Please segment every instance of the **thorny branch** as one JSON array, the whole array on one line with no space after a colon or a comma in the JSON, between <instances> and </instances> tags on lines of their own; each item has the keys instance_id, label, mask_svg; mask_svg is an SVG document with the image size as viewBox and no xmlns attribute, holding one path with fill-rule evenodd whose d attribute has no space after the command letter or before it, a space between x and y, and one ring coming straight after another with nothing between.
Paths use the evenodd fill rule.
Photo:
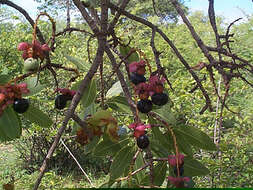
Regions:
<instances>
[{"instance_id":1,"label":"thorny branch","mask_svg":"<svg viewBox=\"0 0 253 190\"><path fill-rule=\"evenodd\" d=\"M200 112L200 114L204 113L205 110L209 108L210 111L213 111L213 109L211 105L211 101L209 96L207 92L201 83L200 80L196 74L191 68L190 66L186 61L173 43L167 36L164 32L150 22L144 19L131 14L130 13L111 3L110 2L108 6L112 9L120 12L128 18L145 25L159 33L162 38L166 41L171 48L182 63L185 67L190 73L198 85L202 93L206 100L206 104Z\"/></svg>"}]
</instances>

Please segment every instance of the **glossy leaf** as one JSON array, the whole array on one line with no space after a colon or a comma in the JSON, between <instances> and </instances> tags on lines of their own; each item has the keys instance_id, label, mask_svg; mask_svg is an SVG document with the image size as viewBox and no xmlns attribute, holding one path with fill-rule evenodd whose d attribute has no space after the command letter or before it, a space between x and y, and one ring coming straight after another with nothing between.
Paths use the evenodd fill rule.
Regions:
<instances>
[{"instance_id":1,"label":"glossy leaf","mask_svg":"<svg viewBox=\"0 0 253 190\"><path fill-rule=\"evenodd\" d=\"M184 176L190 176L188 177L195 176L203 176L209 174L209 170L202 164L198 161L194 159L187 157L185 157L184 160Z\"/></svg>"},{"instance_id":2,"label":"glossy leaf","mask_svg":"<svg viewBox=\"0 0 253 190\"><path fill-rule=\"evenodd\" d=\"M140 168L145 165L145 164L142 157L143 156L142 153L139 153L136 159L134 167L134 170L136 170ZM141 183L142 180L145 176L145 170L143 170L139 172L136 174L136 177L139 183Z\"/></svg>"},{"instance_id":3,"label":"glossy leaf","mask_svg":"<svg viewBox=\"0 0 253 190\"><path fill-rule=\"evenodd\" d=\"M167 166L167 162L158 162L154 167L154 185L159 186L161 186L164 181L166 176ZM142 180L141 184L145 185L149 185L150 183L150 177L149 175L145 175L147 176Z\"/></svg>"},{"instance_id":4,"label":"glossy leaf","mask_svg":"<svg viewBox=\"0 0 253 190\"><path fill-rule=\"evenodd\" d=\"M40 110L36 107L30 104L28 109L23 115L25 118L34 123L35 123L41 127L46 128L50 127L53 123L52 119L46 114Z\"/></svg>"},{"instance_id":5,"label":"glossy leaf","mask_svg":"<svg viewBox=\"0 0 253 190\"><path fill-rule=\"evenodd\" d=\"M20 137L22 129L20 124L19 119L17 115L11 107L12 106L8 106L4 111L3 113L0 117L0 126L2 134L0 136L1 140L5 141L6 140L11 140Z\"/></svg>"},{"instance_id":6,"label":"glossy leaf","mask_svg":"<svg viewBox=\"0 0 253 190\"><path fill-rule=\"evenodd\" d=\"M121 96L117 96L115 97L110 98L106 103L110 106L108 107L110 107L114 110L116 111L123 112L131 114L132 113L130 109L129 105L125 97Z\"/></svg>"},{"instance_id":7,"label":"glossy leaf","mask_svg":"<svg viewBox=\"0 0 253 190\"><path fill-rule=\"evenodd\" d=\"M110 168L110 181L114 180L121 176L124 172L126 168L130 166L132 160L135 153L133 147L127 146L123 148L114 156L113 161Z\"/></svg>"},{"instance_id":8,"label":"glossy leaf","mask_svg":"<svg viewBox=\"0 0 253 190\"><path fill-rule=\"evenodd\" d=\"M193 155L192 148L190 144L186 138L182 134L175 130L173 130L176 137L178 147L180 152L187 154L188 156L192 156ZM171 134L168 132L164 134L169 140L171 144L175 143L173 142ZM173 149L175 153L175 149L173 145L172 149L173 147Z\"/></svg>"},{"instance_id":9,"label":"glossy leaf","mask_svg":"<svg viewBox=\"0 0 253 190\"><path fill-rule=\"evenodd\" d=\"M173 145L169 140L168 136L167 136L162 133L158 127L152 127L152 133L154 136L154 137L164 148L169 150L173 148Z\"/></svg>"},{"instance_id":10,"label":"glossy leaf","mask_svg":"<svg viewBox=\"0 0 253 190\"><path fill-rule=\"evenodd\" d=\"M81 102L84 107L88 107L90 105L95 101L96 97L97 89L96 85L96 81L93 79L92 79L86 88L83 95L81 99ZM77 82L73 85L71 89L74 90L78 90L79 87L82 81L79 81Z\"/></svg>"},{"instance_id":11,"label":"glossy leaf","mask_svg":"<svg viewBox=\"0 0 253 190\"><path fill-rule=\"evenodd\" d=\"M178 126L178 127L174 129L176 130L187 139L189 143L197 147L208 150L215 150L217 149L215 144L213 142L211 138L206 134L199 129L196 128L191 126Z\"/></svg>"},{"instance_id":12,"label":"glossy leaf","mask_svg":"<svg viewBox=\"0 0 253 190\"><path fill-rule=\"evenodd\" d=\"M123 91L123 89L122 89L120 81L119 81L115 83L114 83L111 88L107 91L106 96L107 99L111 98L115 96L119 96Z\"/></svg>"},{"instance_id":13,"label":"glossy leaf","mask_svg":"<svg viewBox=\"0 0 253 190\"><path fill-rule=\"evenodd\" d=\"M72 56L66 55L64 55L67 59L69 61L75 65L75 67L76 65L78 69L82 69L83 70L88 71L89 69L88 65L82 60L78 58Z\"/></svg>"},{"instance_id":14,"label":"glossy leaf","mask_svg":"<svg viewBox=\"0 0 253 190\"><path fill-rule=\"evenodd\" d=\"M93 154L94 156L98 156L103 157L108 155L112 156L118 152L121 148L119 143L115 143L110 140L109 138L104 135L103 141L102 139L99 143L98 143L94 149Z\"/></svg>"},{"instance_id":15,"label":"glossy leaf","mask_svg":"<svg viewBox=\"0 0 253 190\"><path fill-rule=\"evenodd\" d=\"M27 94L22 95L26 97L27 96L29 96L34 95L38 93L45 88L45 85L41 85L39 81L36 80L39 78L35 77L30 77L24 82L27 83L27 88L28 88L30 92Z\"/></svg>"},{"instance_id":16,"label":"glossy leaf","mask_svg":"<svg viewBox=\"0 0 253 190\"><path fill-rule=\"evenodd\" d=\"M153 110L153 112L154 112L160 116L161 118L169 124L173 124L172 125L176 123L176 119L174 113L171 112L171 108L169 104L167 104L163 106L159 109Z\"/></svg>"}]
</instances>

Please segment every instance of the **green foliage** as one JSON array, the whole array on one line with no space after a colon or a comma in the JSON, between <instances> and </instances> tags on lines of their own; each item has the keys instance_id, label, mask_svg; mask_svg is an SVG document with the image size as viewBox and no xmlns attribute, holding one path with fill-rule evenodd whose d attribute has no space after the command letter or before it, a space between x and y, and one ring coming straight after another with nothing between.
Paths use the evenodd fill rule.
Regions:
<instances>
[{"instance_id":1,"label":"green foliage","mask_svg":"<svg viewBox=\"0 0 253 190\"><path fill-rule=\"evenodd\" d=\"M119 49L122 56L124 56L124 57L128 56L127 59L129 63L136 61L139 61L139 57L138 53L129 46L126 46L120 45ZM130 55L130 56L127 55L131 54Z\"/></svg>"},{"instance_id":2,"label":"green foliage","mask_svg":"<svg viewBox=\"0 0 253 190\"><path fill-rule=\"evenodd\" d=\"M11 78L9 75L3 74L5 75L0 75L0 85L6 84Z\"/></svg>"},{"instance_id":3,"label":"green foliage","mask_svg":"<svg viewBox=\"0 0 253 190\"><path fill-rule=\"evenodd\" d=\"M154 184L157 186L161 186L163 183L165 179L166 175L167 167L167 163L165 162L158 162L154 167ZM143 184L148 185L150 182L150 176L148 175L147 174L143 180L142 180L141 184Z\"/></svg>"},{"instance_id":4,"label":"green foliage","mask_svg":"<svg viewBox=\"0 0 253 190\"><path fill-rule=\"evenodd\" d=\"M120 81L119 81L115 83L114 83L112 87L108 90L106 94L106 98L109 99L115 96L119 96L123 91L122 87L121 86Z\"/></svg>"},{"instance_id":5,"label":"green foliage","mask_svg":"<svg viewBox=\"0 0 253 190\"><path fill-rule=\"evenodd\" d=\"M126 146L122 148L115 156L110 169L110 181L111 181L118 178L119 177L124 173L125 169L129 169L129 167L130 165L135 152L132 146Z\"/></svg>"},{"instance_id":6,"label":"green foliage","mask_svg":"<svg viewBox=\"0 0 253 190\"><path fill-rule=\"evenodd\" d=\"M188 126L180 126L175 129L175 130L179 131L181 135L185 137L189 143L197 147L208 150L216 150L216 146L213 142L211 138L200 130L194 127Z\"/></svg>"},{"instance_id":7,"label":"green foliage","mask_svg":"<svg viewBox=\"0 0 253 190\"><path fill-rule=\"evenodd\" d=\"M38 77L30 77L26 79L25 82L27 85L28 90L29 88L29 93L24 95L24 97L26 96L30 96L34 95L38 93L45 88L45 85L41 85L39 81L38 82Z\"/></svg>"},{"instance_id":8,"label":"green foliage","mask_svg":"<svg viewBox=\"0 0 253 190\"><path fill-rule=\"evenodd\" d=\"M92 79L85 90L81 100L81 102L84 107L88 107L89 106L93 103L96 98L97 90L96 84L96 80L94 79ZM77 82L72 86L72 90L77 90L79 87L81 83L81 81Z\"/></svg>"},{"instance_id":9,"label":"green foliage","mask_svg":"<svg viewBox=\"0 0 253 190\"><path fill-rule=\"evenodd\" d=\"M52 119L46 114L39 109L33 105L30 104L28 110L23 114L24 118L25 118L32 122L37 124L38 125L43 128L49 128L53 123Z\"/></svg>"},{"instance_id":10,"label":"green foliage","mask_svg":"<svg viewBox=\"0 0 253 190\"><path fill-rule=\"evenodd\" d=\"M4 111L0 118L0 141L3 141L12 140L16 138L20 137L22 131L21 124L17 115L14 111L9 105Z\"/></svg>"}]
</instances>

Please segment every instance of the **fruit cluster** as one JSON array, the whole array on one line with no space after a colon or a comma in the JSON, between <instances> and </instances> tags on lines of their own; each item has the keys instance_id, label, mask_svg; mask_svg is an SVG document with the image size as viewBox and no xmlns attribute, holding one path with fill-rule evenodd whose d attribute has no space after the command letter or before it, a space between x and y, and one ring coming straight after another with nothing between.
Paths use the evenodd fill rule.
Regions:
<instances>
[{"instance_id":1,"label":"fruit cluster","mask_svg":"<svg viewBox=\"0 0 253 190\"><path fill-rule=\"evenodd\" d=\"M31 44L26 42L21 42L18 46L18 50L23 52L22 56L24 60L24 71L27 72L37 71L39 67L39 58L42 62L44 60L46 53L47 53L51 50L47 44L45 44L41 45L37 40L33 40Z\"/></svg>"},{"instance_id":2,"label":"fruit cluster","mask_svg":"<svg viewBox=\"0 0 253 190\"><path fill-rule=\"evenodd\" d=\"M169 165L173 167L173 170L176 177L169 176L168 179L170 182L178 188L183 188L185 187L184 183L189 181L190 180L189 177L183 177L184 171L184 166L183 168L184 162L184 155L180 154L178 156L178 168L177 165L177 160L175 155L169 155L168 157L168 161Z\"/></svg>"},{"instance_id":3,"label":"fruit cluster","mask_svg":"<svg viewBox=\"0 0 253 190\"><path fill-rule=\"evenodd\" d=\"M26 99L22 98L22 94L26 94L30 92L29 91L27 88L27 84L25 83L22 83L18 84L7 84L3 86L0 86L0 115L2 114L4 110L8 105L13 104L13 109L18 113L23 113L28 110L29 105L29 101Z\"/></svg>"},{"instance_id":4,"label":"fruit cluster","mask_svg":"<svg viewBox=\"0 0 253 190\"><path fill-rule=\"evenodd\" d=\"M146 62L142 60L138 62L134 62L129 65L130 79L133 84L135 84L135 90L138 95L140 99L137 103L137 107L139 111L143 113L147 113L152 110L152 104L154 104L160 106L165 105L168 101L168 95L163 92L164 90L164 85L165 79L160 77L158 74L154 74L150 76L149 80L147 83L144 74L145 76L146 68L145 70ZM149 100L149 97L151 97L151 100Z\"/></svg>"},{"instance_id":5,"label":"fruit cluster","mask_svg":"<svg viewBox=\"0 0 253 190\"><path fill-rule=\"evenodd\" d=\"M145 135L146 133L145 129L150 128L152 127L148 124L149 125L146 125L142 123L133 123L128 126L130 129L134 129L134 133L133 134L136 139L137 143L137 146L142 149L144 149L148 147L149 145L149 140L147 136Z\"/></svg>"},{"instance_id":6,"label":"fruit cluster","mask_svg":"<svg viewBox=\"0 0 253 190\"><path fill-rule=\"evenodd\" d=\"M27 58L32 58L36 59L40 58L42 61L45 57L46 53L50 51L51 50L47 44L45 44L41 45L39 41L35 40L33 40L31 44L26 42L21 42L18 46L18 50L23 52L22 56L24 60L29 59Z\"/></svg>"},{"instance_id":7,"label":"fruit cluster","mask_svg":"<svg viewBox=\"0 0 253 190\"><path fill-rule=\"evenodd\" d=\"M59 88L54 91L62 93L58 95L57 95L55 99L55 108L60 110L65 108L67 104L67 101L72 100L73 96L75 95L76 91L64 88Z\"/></svg>"}]
</instances>

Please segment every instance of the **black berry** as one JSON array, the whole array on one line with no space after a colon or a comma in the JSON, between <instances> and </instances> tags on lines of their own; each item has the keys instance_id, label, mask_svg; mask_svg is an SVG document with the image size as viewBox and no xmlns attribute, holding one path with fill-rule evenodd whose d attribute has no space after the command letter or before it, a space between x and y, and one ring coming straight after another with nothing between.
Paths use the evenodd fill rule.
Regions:
<instances>
[{"instance_id":1,"label":"black berry","mask_svg":"<svg viewBox=\"0 0 253 190\"><path fill-rule=\"evenodd\" d=\"M29 101L26 99L22 98L20 99L15 99L13 104L13 108L15 112L19 113L23 113L27 111L29 106Z\"/></svg>"},{"instance_id":2,"label":"black berry","mask_svg":"<svg viewBox=\"0 0 253 190\"><path fill-rule=\"evenodd\" d=\"M152 102L153 103L156 105L160 106L165 105L168 101L168 95L164 93L156 93L151 96Z\"/></svg>"},{"instance_id":3,"label":"black berry","mask_svg":"<svg viewBox=\"0 0 253 190\"><path fill-rule=\"evenodd\" d=\"M180 176L183 176L184 172L184 167L182 166L179 167L179 172ZM174 168L174 173L177 177L178 175L178 173L176 165Z\"/></svg>"},{"instance_id":4,"label":"black berry","mask_svg":"<svg viewBox=\"0 0 253 190\"><path fill-rule=\"evenodd\" d=\"M136 73L131 73L130 75L130 79L132 83L136 85L143 82L146 82L146 78L142 75L140 75Z\"/></svg>"},{"instance_id":5,"label":"black berry","mask_svg":"<svg viewBox=\"0 0 253 190\"><path fill-rule=\"evenodd\" d=\"M149 100L140 100L139 102L138 100L137 106L138 110L143 113L147 113L152 110L152 102Z\"/></svg>"},{"instance_id":6,"label":"black berry","mask_svg":"<svg viewBox=\"0 0 253 190\"><path fill-rule=\"evenodd\" d=\"M149 140L147 136L145 135L141 135L143 136L139 136L137 139L137 146L142 149L144 149L148 147L149 145Z\"/></svg>"},{"instance_id":7,"label":"black berry","mask_svg":"<svg viewBox=\"0 0 253 190\"><path fill-rule=\"evenodd\" d=\"M55 100L55 108L60 110L65 108L68 100L70 100L70 97L66 95L61 95L63 94L59 95L58 95Z\"/></svg>"}]
</instances>

